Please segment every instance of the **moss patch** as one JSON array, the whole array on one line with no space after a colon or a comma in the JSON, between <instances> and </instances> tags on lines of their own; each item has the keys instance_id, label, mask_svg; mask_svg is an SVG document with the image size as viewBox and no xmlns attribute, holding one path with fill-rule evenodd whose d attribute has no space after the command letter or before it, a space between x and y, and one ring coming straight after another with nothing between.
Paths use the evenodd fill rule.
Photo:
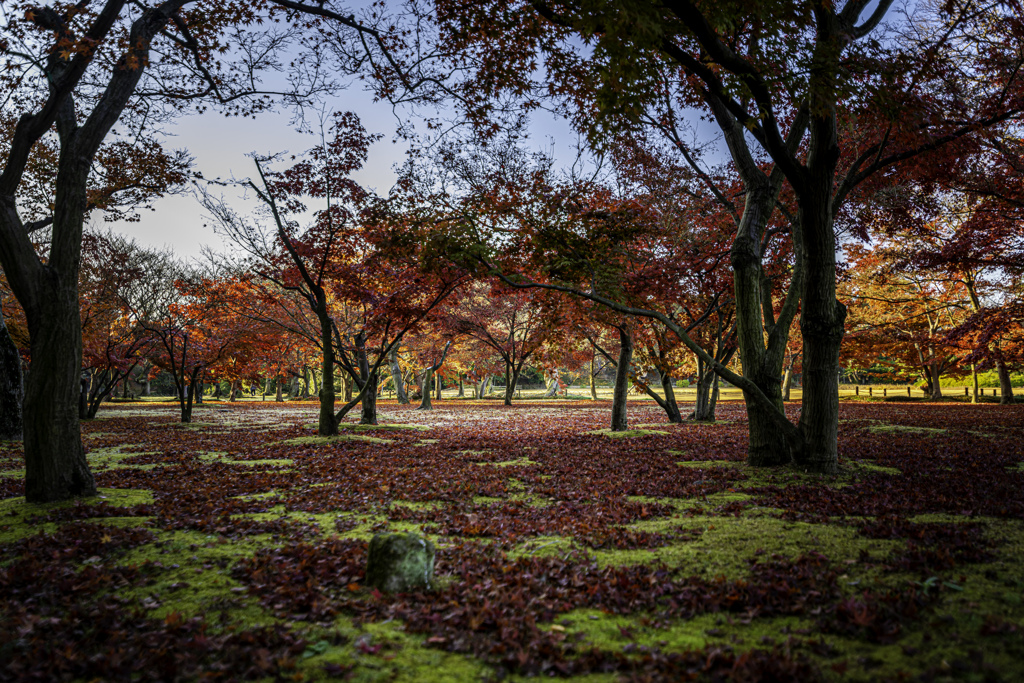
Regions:
<instances>
[{"instance_id":1,"label":"moss patch","mask_svg":"<svg viewBox=\"0 0 1024 683\"><path fill-rule=\"evenodd\" d=\"M632 438L662 435L666 435L669 433L663 430L645 429L632 429L621 431L612 431L609 429L601 429L584 432L584 434L602 436L615 439L626 438Z\"/></svg>"},{"instance_id":2,"label":"moss patch","mask_svg":"<svg viewBox=\"0 0 1024 683\"><path fill-rule=\"evenodd\" d=\"M280 441L275 445L291 445L295 446L306 445L325 445L341 441L353 441L369 443L384 444L393 443L393 440L379 438L355 434L341 434L333 436L302 436Z\"/></svg>"},{"instance_id":3,"label":"moss patch","mask_svg":"<svg viewBox=\"0 0 1024 683\"><path fill-rule=\"evenodd\" d=\"M866 429L873 434L909 434L925 436L934 436L947 433L947 429L888 424L879 424L870 426Z\"/></svg>"}]
</instances>

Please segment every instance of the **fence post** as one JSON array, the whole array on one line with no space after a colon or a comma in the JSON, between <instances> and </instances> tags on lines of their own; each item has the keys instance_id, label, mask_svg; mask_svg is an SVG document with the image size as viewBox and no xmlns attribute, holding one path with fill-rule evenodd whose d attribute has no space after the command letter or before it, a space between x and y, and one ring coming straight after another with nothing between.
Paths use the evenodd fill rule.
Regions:
<instances>
[{"instance_id":1,"label":"fence post","mask_svg":"<svg viewBox=\"0 0 1024 683\"><path fill-rule=\"evenodd\" d=\"M911 397L911 388L909 385L907 388L907 393L908 397Z\"/></svg>"},{"instance_id":2,"label":"fence post","mask_svg":"<svg viewBox=\"0 0 1024 683\"><path fill-rule=\"evenodd\" d=\"M859 397L859 385L855 385L855 395L858 395Z\"/></svg>"},{"instance_id":3,"label":"fence post","mask_svg":"<svg viewBox=\"0 0 1024 683\"><path fill-rule=\"evenodd\" d=\"M968 387L965 386L964 389L964 395L965 397L969 395L968 392Z\"/></svg>"}]
</instances>

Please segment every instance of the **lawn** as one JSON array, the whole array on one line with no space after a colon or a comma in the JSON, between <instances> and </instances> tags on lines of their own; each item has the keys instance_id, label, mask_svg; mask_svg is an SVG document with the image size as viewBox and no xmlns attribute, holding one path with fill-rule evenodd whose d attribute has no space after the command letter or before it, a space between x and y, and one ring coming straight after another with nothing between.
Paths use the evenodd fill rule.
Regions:
<instances>
[{"instance_id":1,"label":"lawn","mask_svg":"<svg viewBox=\"0 0 1024 683\"><path fill-rule=\"evenodd\" d=\"M444 400L428 413L382 401L380 429L346 424L339 437L316 438L312 403L208 403L196 409L192 426L179 425L174 403L108 405L82 429L101 496L69 504L33 507L21 499L24 462L17 443L0 443L0 680L473 680L555 675L590 681L678 680L699 674L708 680L1024 680L1024 408L1017 406L848 401L840 407L841 476L823 479L788 469L758 472L745 466L746 424L741 403L720 405L718 423L671 425L653 402L632 402L627 436L607 434L609 403L565 400L516 404ZM429 537L438 547L436 590L414 594L384 595L361 585L367 542L375 533L412 530Z\"/></svg>"}]
</instances>

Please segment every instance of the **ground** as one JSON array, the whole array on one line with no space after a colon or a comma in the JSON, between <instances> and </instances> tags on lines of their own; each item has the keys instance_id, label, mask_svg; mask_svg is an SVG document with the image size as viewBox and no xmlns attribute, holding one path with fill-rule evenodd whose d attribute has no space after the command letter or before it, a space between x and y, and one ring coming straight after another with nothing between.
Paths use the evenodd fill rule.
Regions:
<instances>
[{"instance_id":1,"label":"ground","mask_svg":"<svg viewBox=\"0 0 1024 683\"><path fill-rule=\"evenodd\" d=\"M609 403L567 400L502 407L498 401L442 401L428 413L382 401L380 429L347 424L338 438L315 437L315 404L209 403L197 408L193 425L177 424L175 403L107 405L83 430L101 496L68 504L33 507L22 500L23 460L18 443L0 445L0 680L473 680L555 675L588 680L916 680L1015 681L1024 679L1024 415L1020 406L849 401L841 404L841 476L823 479L791 470L754 470L743 464L747 428L740 404L721 405L718 423L671 425L649 401L631 403L627 436L609 438ZM429 593L386 595L361 586L368 539L388 531L416 531L438 546L435 589Z\"/></svg>"}]
</instances>

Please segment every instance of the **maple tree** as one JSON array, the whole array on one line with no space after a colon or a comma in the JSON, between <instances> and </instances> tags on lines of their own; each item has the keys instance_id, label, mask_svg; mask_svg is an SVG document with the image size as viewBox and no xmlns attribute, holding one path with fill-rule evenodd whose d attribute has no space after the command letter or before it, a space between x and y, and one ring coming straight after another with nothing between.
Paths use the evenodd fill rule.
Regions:
<instances>
[{"instance_id":1,"label":"maple tree","mask_svg":"<svg viewBox=\"0 0 1024 683\"><path fill-rule=\"evenodd\" d=\"M0 264L28 318L33 364L24 397L28 498L41 502L94 493L95 487L83 454L77 415L81 350L77 288L83 222L88 206L89 177L116 122L121 121L124 141L145 136L155 121L190 107L220 106L229 113L248 114L269 109L278 93L297 106L339 86L326 75L351 73L362 68L363 48L356 57L346 47L349 38L363 34L378 56L383 45L380 31L332 5L284 0L254 3L189 0L165 0L142 3L108 0L102 3L45 5L21 1L4 4L2 92L6 111L17 121L5 147L0 182ZM47 217L26 221L25 202L31 203L31 184L26 181L41 140L55 140L57 173L51 177L54 201ZM277 68L277 55L293 45L301 46L297 63L311 66L333 60L335 69L298 69L282 93L260 83L267 72ZM52 235L46 260L37 254L29 235L40 220L49 225ZM254 29L254 24L282 19L290 29ZM112 174L130 170L109 165ZM228 52L228 45L251 48Z\"/></svg>"},{"instance_id":2,"label":"maple tree","mask_svg":"<svg viewBox=\"0 0 1024 683\"><path fill-rule=\"evenodd\" d=\"M1013 48L1020 30L1013 3L997 4L976 13L971 4L921 8L912 22L885 22L893 3L852 0L843 4L699 5L686 1L638 7L606 1L586 8L560 2L483 3L439 0L432 5L452 70L466 79L451 87L487 95L469 98L465 111L487 131L496 127L490 116L514 111L509 99L530 110L547 97L564 106L579 128L598 140L611 131L647 126L662 128L686 107L700 108L717 123L746 192L731 255L735 276L738 337L745 375L738 375L705 354L704 360L721 376L743 389L750 412L752 464L779 464L795 459L805 469L825 473L837 470L837 377L845 311L836 298L836 221L851 193L866 180L907 159L1018 115L1021 109L1020 55ZM797 270L780 321L764 319L762 262L764 238L784 183L793 192L792 234ZM803 334L804 406L797 426L786 420L779 388L787 327L799 299ZM639 313L609 296L602 302L623 313ZM706 171L692 163L700 180L707 181ZM593 48L581 52L576 42L581 39ZM772 338L765 347L763 333L767 324Z\"/></svg>"},{"instance_id":3,"label":"maple tree","mask_svg":"<svg viewBox=\"0 0 1024 683\"><path fill-rule=\"evenodd\" d=\"M321 353L321 376L319 434L336 435L339 421L357 404L362 404L362 422L377 424L375 405L378 387L378 372L408 332L416 328L431 310L461 286L465 275L459 270L424 272L419 263L417 240L406 232L403 217L385 206L368 207L366 192L348 176L366 161L368 147L373 140L352 113L338 113L320 143L284 172L267 170L268 159L255 159L259 180L238 181L254 192L264 206L264 214L254 220L238 215L224 201L203 190L201 197L220 228L241 250L246 260L243 266L267 284L258 288L261 302L269 303L270 314L261 305L258 315L315 345ZM333 378L336 368L347 374L359 389L336 414ZM300 229L298 219L310 198L324 202L307 227Z\"/></svg>"}]
</instances>

